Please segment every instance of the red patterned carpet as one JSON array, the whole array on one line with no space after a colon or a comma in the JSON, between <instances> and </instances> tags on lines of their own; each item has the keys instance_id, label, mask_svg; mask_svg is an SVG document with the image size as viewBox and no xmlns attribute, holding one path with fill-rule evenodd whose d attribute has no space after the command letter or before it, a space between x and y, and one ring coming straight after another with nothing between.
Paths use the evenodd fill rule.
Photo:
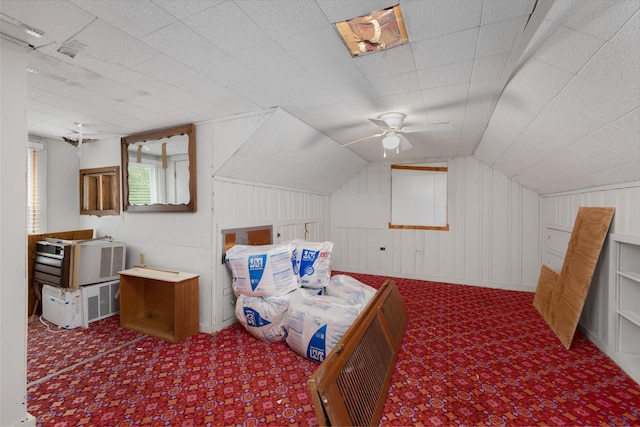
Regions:
<instances>
[{"instance_id":1,"label":"red patterned carpet","mask_svg":"<svg viewBox=\"0 0 640 427\"><path fill-rule=\"evenodd\" d=\"M382 418L381 425L503 425L508 426L543 425L640 425L640 387L579 332L570 351L566 351L531 304L534 294L405 279L395 279L406 303L410 318ZM57 334L49 332L38 321L29 325L28 376L28 411L37 417L38 426L213 425L317 425L306 381L318 365L297 355L284 343L265 343L254 338L236 324L213 335L201 333L177 345L120 328L117 316L92 323L87 331L80 328ZM351 274L363 282L378 288L386 277Z\"/></svg>"}]
</instances>

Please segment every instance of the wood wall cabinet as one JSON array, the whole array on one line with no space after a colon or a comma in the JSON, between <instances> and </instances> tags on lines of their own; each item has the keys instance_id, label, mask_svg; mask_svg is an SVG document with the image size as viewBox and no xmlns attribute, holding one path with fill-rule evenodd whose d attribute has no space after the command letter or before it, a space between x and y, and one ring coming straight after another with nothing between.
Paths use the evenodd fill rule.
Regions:
<instances>
[{"instance_id":1,"label":"wood wall cabinet","mask_svg":"<svg viewBox=\"0 0 640 427\"><path fill-rule=\"evenodd\" d=\"M618 364L634 378L640 378L640 237L623 236L614 234L610 236L614 245L613 268L613 304L611 311L613 316L614 358Z\"/></svg>"},{"instance_id":2,"label":"wood wall cabinet","mask_svg":"<svg viewBox=\"0 0 640 427\"><path fill-rule=\"evenodd\" d=\"M199 286L198 281L199 275L190 273L171 271L141 267L120 271L120 323L122 327L135 330L173 342L179 342L199 332Z\"/></svg>"}]
</instances>

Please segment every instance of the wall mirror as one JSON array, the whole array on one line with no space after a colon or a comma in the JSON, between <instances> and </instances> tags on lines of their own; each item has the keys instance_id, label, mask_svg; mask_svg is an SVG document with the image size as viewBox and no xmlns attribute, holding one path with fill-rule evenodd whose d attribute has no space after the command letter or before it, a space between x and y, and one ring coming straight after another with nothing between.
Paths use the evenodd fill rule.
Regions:
<instances>
[{"instance_id":1,"label":"wall mirror","mask_svg":"<svg viewBox=\"0 0 640 427\"><path fill-rule=\"evenodd\" d=\"M120 215L120 166L112 166L110 167L87 169L81 169L79 178L80 186L80 215Z\"/></svg>"},{"instance_id":2,"label":"wall mirror","mask_svg":"<svg viewBox=\"0 0 640 427\"><path fill-rule=\"evenodd\" d=\"M195 126L190 124L150 131L127 136L121 139L121 149L123 176L123 209L130 212L196 212L196 179Z\"/></svg>"}]
</instances>

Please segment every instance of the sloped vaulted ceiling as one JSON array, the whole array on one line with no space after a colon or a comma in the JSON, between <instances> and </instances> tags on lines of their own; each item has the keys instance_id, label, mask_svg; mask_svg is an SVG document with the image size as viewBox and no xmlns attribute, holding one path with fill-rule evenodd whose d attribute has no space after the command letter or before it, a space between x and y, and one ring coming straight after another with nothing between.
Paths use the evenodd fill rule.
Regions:
<instances>
[{"instance_id":1,"label":"sloped vaulted ceiling","mask_svg":"<svg viewBox=\"0 0 640 427\"><path fill-rule=\"evenodd\" d=\"M333 193L366 165L367 161L350 151L281 108L276 108L270 115L240 147L216 173L216 176L283 187L327 194Z\"/></svg>"},{"instance_id":2,"label":"sloped vaulted ceiling","mask_svg":"<svg viewBox=\"0 0 640 427\"><path fill-rule=\"evenodd\" d=\"M414 148L384 157L379 138L344 148L371 162L412 162L471 155L540 194L640 180L640 0L128 0L0 0L0 29L4 37L23 40L27 54L28 126L30 134L59 139L78 130L76 123L84 123L87 138L115 137L188 122L206 122L280 106L333 141L326 150L378 133L380 129L368 120L388 112L404 112L406 127L432 122L451 122L452 130L407 135ZM352 58L335 29L335 22L360 16L400 3L409 39L405 45ZM276 142L280 150L250 141L238 154L245 161L256 161L254 170L271 169L280 182L310 179L308 175L282 175L284 158L299 155L287 167L305 165L312 154L327 155L316 143L278 138L292 127L272 131L262 142ZM267 150L277 169L248 153L249 148ZM82 47L73 58L61 53L68 43ZM341 176L338 168L322 175L332 181ZM29 29L41 32L40 38L24 31ZM314 183L315 188L333 188L328 184ZM353 157L346 153L336 164Z\"/></svg>"}]
</instances>

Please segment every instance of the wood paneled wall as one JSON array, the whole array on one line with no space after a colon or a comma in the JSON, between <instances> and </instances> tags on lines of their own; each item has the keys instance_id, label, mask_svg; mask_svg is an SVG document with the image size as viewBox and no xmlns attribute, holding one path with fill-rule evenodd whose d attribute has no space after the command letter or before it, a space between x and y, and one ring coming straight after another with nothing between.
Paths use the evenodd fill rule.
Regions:
<instances>
[{"instance_id":1,"label":"wood paneled wall","mask_svg":"<svg viewBox=\"0 0 640 427\"><path fill-rule=\"evenodd\" d=\"M443 281L534 291L540 268L539 196L471 157L449 160L448 189L449 231L409 230L388 230L390 199L390 164L372 163L331 197L331 239L335 244L332 259L332 267L339 270Z\"/></svg>"}]
</instances>

